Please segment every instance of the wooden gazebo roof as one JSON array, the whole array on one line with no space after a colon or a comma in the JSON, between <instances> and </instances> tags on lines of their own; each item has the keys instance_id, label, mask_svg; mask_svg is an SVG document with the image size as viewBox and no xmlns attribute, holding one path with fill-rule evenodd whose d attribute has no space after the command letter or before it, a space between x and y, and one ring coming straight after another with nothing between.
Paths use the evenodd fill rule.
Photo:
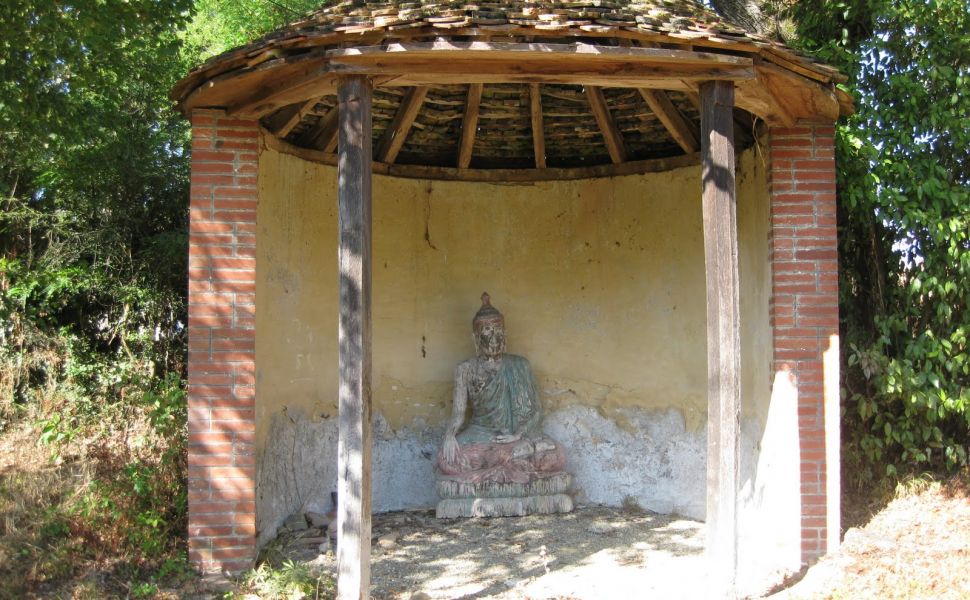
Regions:
<instances>
[{"instance_id":1,"label":"wooden gazebo roof","mask_svg":"<svg viewBox=\"0 0 970 600\"><path fill-rule=\"evenodd\" d=\"M341 74L360 73L374 77L373 124L374 172L433 178L516 180L582 177L657 170L697 162L699 110L697 87L702 80L733 80L736 88L735 135L740 147L753 141L756 120L789 126L800 120L831 122L852 108L849 98L834 86L845 78L835 70L772 40L747 33L693 0L619 0L447 2L366 2L350 0L323 8L255 42L210 59L179 82L171 94L186 113L196 108L224 108L229 114L260 119L278 148L324 162L333 162L337 132L336 81Z\"/></svg>"}]
</instances>

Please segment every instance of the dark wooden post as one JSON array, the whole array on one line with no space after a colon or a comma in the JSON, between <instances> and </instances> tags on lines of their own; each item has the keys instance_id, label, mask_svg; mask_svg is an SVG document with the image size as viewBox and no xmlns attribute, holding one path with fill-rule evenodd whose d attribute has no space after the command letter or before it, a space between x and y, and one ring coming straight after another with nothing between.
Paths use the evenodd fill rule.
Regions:
<instances>
[{"instance_id":1,"label":"dark wooden post","mask_svg":"<svg viewBox=\"0 0 970 600\"><path fill-rule=\"evenodd\" d=\"M703 219L706 273L708 373L707 526L707 551L711 560L713 592L734 597L737 560L737 496L739 479L740 359L740 331L733 120L734 84L728 81L704 82L700 87L701 105L701 137L703 196Z\"/></svg>"},{"instance_id":2,"label":"dark wooden post","mask_svg":"<svg viewBox=\"0 0 970 600\"><path fill-rule=\"evenodd\" d=\"M369 598L371 525L371 262L372 87L370 80L361 76L348 76L340 81L338 88L339 132L338 151L339 261L339 407L337 551L338 575L338 600L359 600Z\"/></svg>"}]
</instances>

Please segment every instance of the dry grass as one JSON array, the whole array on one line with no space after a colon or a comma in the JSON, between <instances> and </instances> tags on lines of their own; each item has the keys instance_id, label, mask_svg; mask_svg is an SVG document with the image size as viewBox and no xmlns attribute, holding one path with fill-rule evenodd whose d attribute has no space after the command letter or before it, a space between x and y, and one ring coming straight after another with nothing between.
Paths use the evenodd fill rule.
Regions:
<instances>
[{"instance_id":1,"label":"dry grass","mask_svg":"<svg viewBox=\"0 0 970 600\"><path fill-rule=\"evenodd\" d=\"M970 598L970 506L970 474L965 472L942 483L927 477L912 479L898 487L894 498L862 526L848 529L840 552L824 559L809 571L801 582L780 594L779 598L832 600L877 598L882 599L930 599L953 600Z\"/></svg>"}]
</instances>

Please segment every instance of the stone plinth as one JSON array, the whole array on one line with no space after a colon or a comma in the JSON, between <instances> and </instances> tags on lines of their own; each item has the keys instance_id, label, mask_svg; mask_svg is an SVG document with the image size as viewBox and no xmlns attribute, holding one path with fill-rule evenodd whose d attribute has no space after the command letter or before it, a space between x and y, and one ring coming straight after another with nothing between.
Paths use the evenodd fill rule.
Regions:
<instances>
[{"instance_id":1,"label":"stone plinth","mask_svg":"<svg viewBox=\"0 0 970 600\"><path fill-rule=\"evenodd\" d=\"M545 476L537 477L527 483L469 482L446 478L439 479L437 483L437 491L442 500L437 504L436 517L441 518L523 516L534 514L549 514L570 512L573 508L572 498L566 493L572 482L571 474L561 472Z\"/></svg>"}]
</instances>

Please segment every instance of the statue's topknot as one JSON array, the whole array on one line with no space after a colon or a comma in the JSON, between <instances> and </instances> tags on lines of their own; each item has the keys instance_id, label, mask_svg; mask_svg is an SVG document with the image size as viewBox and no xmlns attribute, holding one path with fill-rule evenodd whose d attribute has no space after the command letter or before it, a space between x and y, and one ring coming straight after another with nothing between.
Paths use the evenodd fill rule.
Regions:
<instances>
[{"instance_id":1,"label":"statue's topknot","mask_svg":"<svg viewBox=\"0 0 970 600\"><path fill-rule=\"evenodd\" d=\"M490 301L490 297L488 293L484 292L481 297L482 303L481 307L473 318L473 328L477 329L487 322L497 322L504 325L504 317L498 310L491 305Z\"/></svg>"}]
</instances>

